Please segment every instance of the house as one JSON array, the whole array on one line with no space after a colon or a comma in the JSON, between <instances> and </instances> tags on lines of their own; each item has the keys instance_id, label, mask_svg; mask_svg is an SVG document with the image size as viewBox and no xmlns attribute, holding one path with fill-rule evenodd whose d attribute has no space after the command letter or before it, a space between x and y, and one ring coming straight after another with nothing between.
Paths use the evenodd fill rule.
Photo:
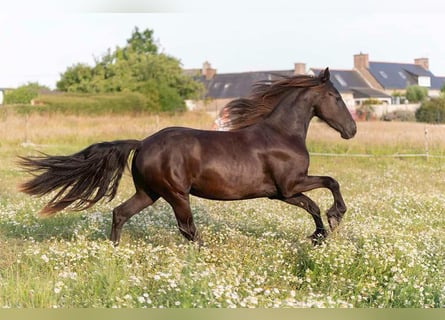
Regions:
<instances>
[{"instance_id":1,"label":"house","mask_svg":"<svg viewBox=\"0 0 445 320\"><path fill-rule=\"evenodd\" d=\"M358 71L365 80L368 81L373 88L383 91L390 95L397 93L404 92L408 86L416 85L427 88L429 97L435 97L440 95L440 91L445 83L445 78L435 76L429 69L429 58L420 58L414 59L414 63L401 63L381 62L369 61L369 55L361 53L354 55L354 70Z\"/></svg>"}]
</instances>

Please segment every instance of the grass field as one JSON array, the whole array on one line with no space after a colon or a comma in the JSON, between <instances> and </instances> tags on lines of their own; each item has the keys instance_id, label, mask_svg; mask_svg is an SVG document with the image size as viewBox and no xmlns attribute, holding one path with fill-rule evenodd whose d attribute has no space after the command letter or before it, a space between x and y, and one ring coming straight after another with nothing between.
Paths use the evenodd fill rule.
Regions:
<instances>
[{"instance_id":1,"label":"grass field","mask_svg":"<svg viewBox=\"0 0 445 320\"><path fill-rule=\"evenodd\" d=\"M350 141L341 140L338 134L321 123L315 122L311 125L308 140L309 149L316 153L369 154L375 157L337 157L315 156L311 158L310 174L331 175L339 181L348 209L340 228L318 247L313 247L306 238L314 229L312 218L304 211L279 202L262 199L236 202L221 202L192 198L193 214L205 244L201 248L189 243L180 235L171 209L161 200L135 217L124 227L121 245L116 249L107 241L113 208L132 194L133 188L129 174L123 179L116 199L109 203L101 203L85 212L63 212L52 218L44 219L36 215L46 200L26 196L16 191L16 185L28 177L16 167L15 156L36 154L36 150L54 154L73 153L92 143L105 140L141 138L166 126L177 125L210 128L213 120L204 114L188 113L174 117L160 116L103 116L91 117L0 114L0 307L179 307L445 307L445 158L387 157L396 154L425 153L426 145L431 156L443 156L445 148L445 127L419 124L371 122L358 124L358 136ZM307 193L325 210L331 206L332 198L326 189Z\"/></svg>"}]
</instances>

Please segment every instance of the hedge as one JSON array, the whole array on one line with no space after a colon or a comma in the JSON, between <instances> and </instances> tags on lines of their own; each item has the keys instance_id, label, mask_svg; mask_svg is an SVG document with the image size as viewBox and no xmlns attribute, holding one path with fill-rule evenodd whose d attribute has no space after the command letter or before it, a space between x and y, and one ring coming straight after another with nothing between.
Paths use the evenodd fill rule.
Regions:
<instances>
[{"instance_id":1,"label":"hedge","mask_svg":"<svg viewBox=\"0 0 445 320\"><path fill-rule=\"evenodd\" d=\"M150 99L146 96L142 94L133 92L128 92L124 93L94 94L67 93L38 95L33 101L33 105L17 105L13 107L17 113L56 113L80 115L94 115L109 114L132 113L156 113L162 111L159 103L159 99Z\"/></svg>"}]
</instances>

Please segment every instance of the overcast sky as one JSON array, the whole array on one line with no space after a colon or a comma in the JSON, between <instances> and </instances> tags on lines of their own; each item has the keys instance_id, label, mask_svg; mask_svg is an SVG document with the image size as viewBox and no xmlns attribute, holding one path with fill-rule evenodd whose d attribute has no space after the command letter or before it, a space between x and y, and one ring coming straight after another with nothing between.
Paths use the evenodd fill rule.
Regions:
<instances>
[{"instance_id":1,"label":"overcast sky","mask_svg":"<svg viewBox=\"0 0 445 320\"><path fill-rule=\"evenodd\" d=\"M55 0L16 0L2 2L0 9L0 87L15 87L33 80L53 88L60 75L68 67L79 62L93 65L95 57L100 57L108 49L124 45L135 26L154 30L154 35L163 51L180 59L184 68L199 68L207 59L219 73L264 70L292 69L295 62L304 62L309 67L329 67L335 69L351 69L353 65L353 55L360 52L368 53L371 61L405 62L411 64L416 57L429 57L431 71L436 75L445 76L445 0L406 0L402 1L364 0L299 1L295 0L112 0L77 0L72 3Z\"/></svg>"}]
</instances>

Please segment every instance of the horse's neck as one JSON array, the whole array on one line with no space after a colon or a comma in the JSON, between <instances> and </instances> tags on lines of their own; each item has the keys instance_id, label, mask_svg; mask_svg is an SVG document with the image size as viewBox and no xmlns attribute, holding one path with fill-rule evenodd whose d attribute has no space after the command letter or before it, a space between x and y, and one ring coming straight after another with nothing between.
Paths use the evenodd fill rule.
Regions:
<instances>
[{"instance_id":1,"label":"horse's neck","mask_svg":"<svg viewBox=\"0 0 445 320\"><path fill-rule=\"evenodd\" d=\"M299 102L295 102L295 95L293 100L291 96L290 98L286 99L264 120L266 124L273 127L284 134L292 136L297 136L304 140L305 140L310 122L313 116L310 103L304 101L304 99L299 99Z\"/></svg>"}]
</instances>

